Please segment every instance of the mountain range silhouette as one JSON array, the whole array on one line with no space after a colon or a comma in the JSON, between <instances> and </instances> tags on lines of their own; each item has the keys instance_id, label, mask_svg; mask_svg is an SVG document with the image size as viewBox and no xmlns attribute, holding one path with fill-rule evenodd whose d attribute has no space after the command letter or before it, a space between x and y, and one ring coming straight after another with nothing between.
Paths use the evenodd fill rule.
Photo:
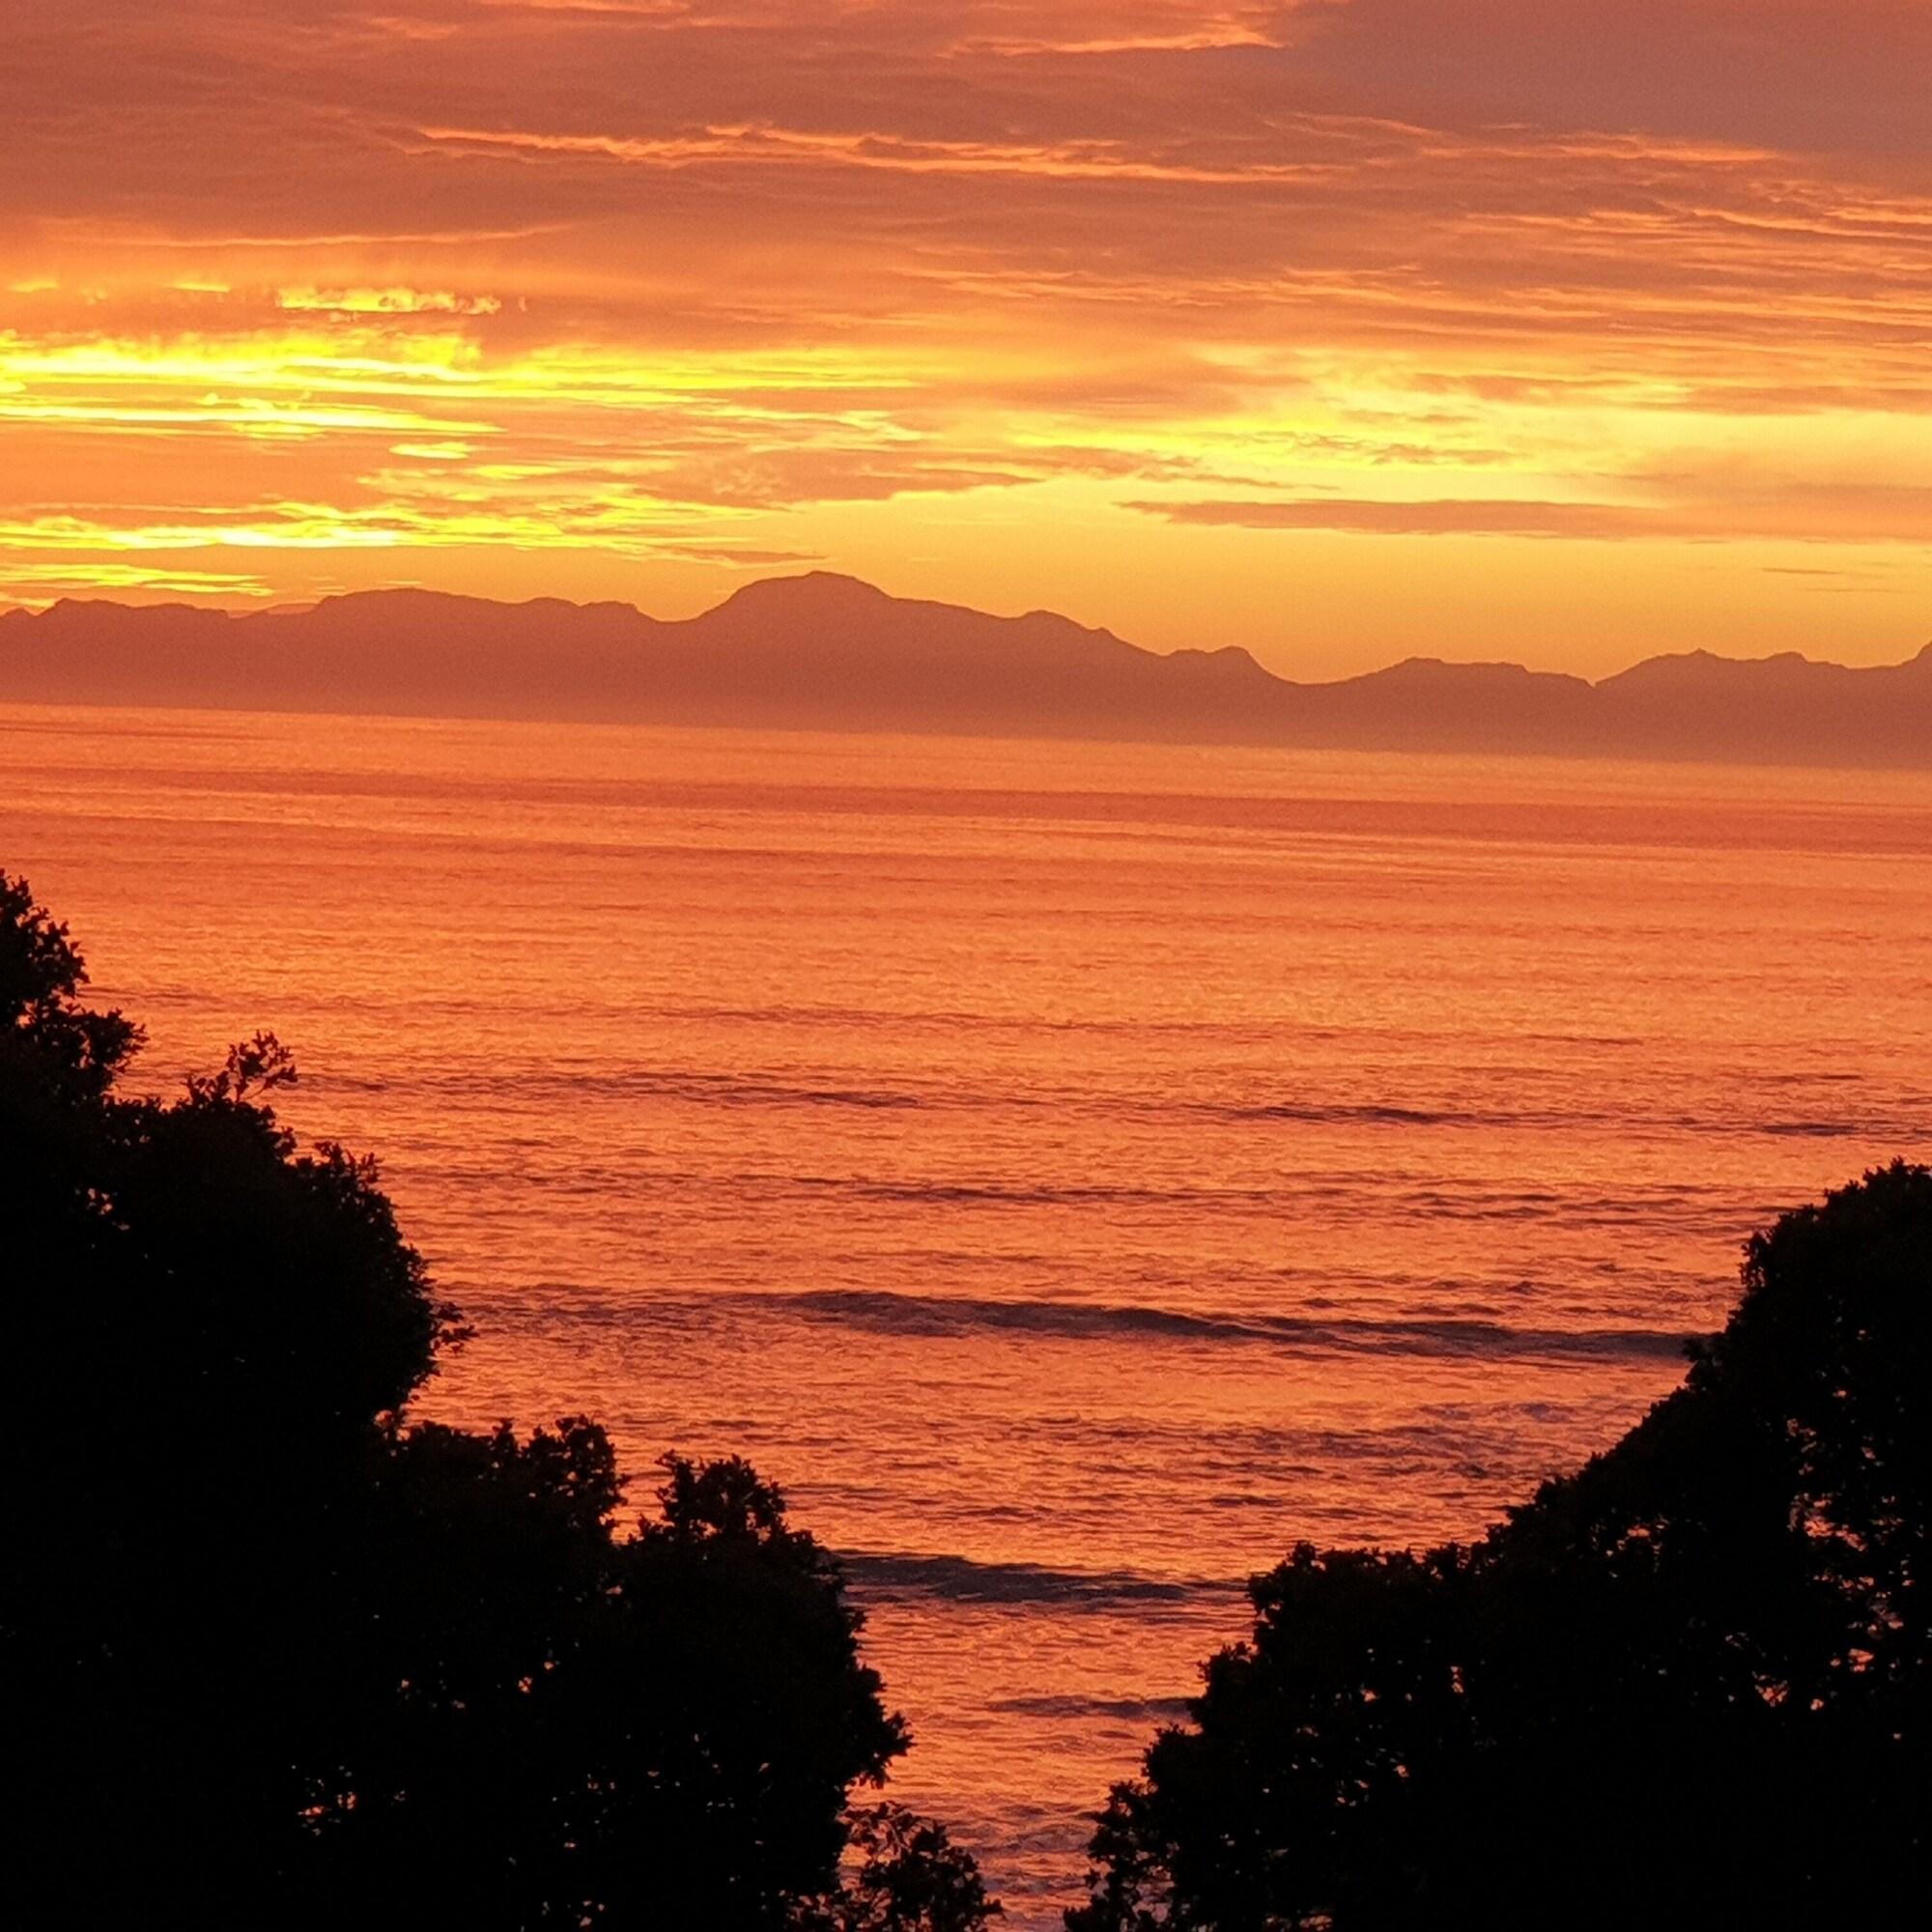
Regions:
<instances>
[{"instance_id":1,"label":"mountain range silhouette","mask_svg":"<svg viewBox=\"0 0 1932 1932\"><path fill-rule=\"evenodd\" d=\"M753 582L689 620L657 620L627 605L540 599L513 604L409 588L334 596L307 609L244 613L77 599L0 615L0 698L4 701L611 722L1219 744L1932 768L1932 643L1905 663L1856 669L1789 653L1746 661L1701 651L1649 659L1600 682L1511 665L1413 658L1374 673L1320 684L1276 677L1239 647L1156 653L1044 611L1008 619L943 603L897 599L853 578L817 572Z\"/></svg>"}]
</instances>

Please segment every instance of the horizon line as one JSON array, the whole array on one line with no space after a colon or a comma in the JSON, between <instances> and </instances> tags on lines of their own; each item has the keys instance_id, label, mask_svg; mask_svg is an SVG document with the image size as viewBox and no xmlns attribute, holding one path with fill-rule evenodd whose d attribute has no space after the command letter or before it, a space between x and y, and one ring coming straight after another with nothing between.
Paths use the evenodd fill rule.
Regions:
<instances>
[{"instance_id":1,"label":"horizon line","mask_svg":"<svg viewBox=\"0 0 1932 1932\"><path fill-rule=\"evenodd\" d=\"M900 595L854 573L816 567L751 578L687 617L661 617L633 601L617 598L584 600L541 591L513 599L413 583L398 583L330 592L313 599L240 606L191 601L191 594L141 599L70 592L49 600L0 604L0 623L16 616L36 622L64 608L107 609L128 612L174 611L239 621L307 616L332 606L412 597L511 611L548 604L576 611L621 611L653 625L671 627L700 622L751 592L781 585L818 582L847 586L893 605L966 612L995 622L1017 623L1043 618L1116 642L1159 660L1197 656L1243 656L1273 682L1309 689L1350 684L1410 667L1434 666L1456 669L1505 669L1584 685L1593 689L1653 664L1700 662L1751 668L1787 663L1850 673L1900 669L1932 655L1932 637L1901 658L1869 664L1850 664L1791 649L1751 656L1733 656L1702 646L1632 657L1621 668L1594 677L1573 670L1542 668L1510 658L1453 658L1415 652L1369 669L1328 678L1301 678L1271 668L1241 643L1150 646L1043 605L1009 613L943 598Z\"/></svg>"}]
</instances>

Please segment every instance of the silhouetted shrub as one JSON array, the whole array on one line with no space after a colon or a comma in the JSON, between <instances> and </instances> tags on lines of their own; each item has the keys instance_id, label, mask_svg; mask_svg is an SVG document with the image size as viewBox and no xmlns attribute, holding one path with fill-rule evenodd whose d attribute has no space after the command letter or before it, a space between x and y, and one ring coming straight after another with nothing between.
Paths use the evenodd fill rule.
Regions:
<instances>
[{"instance_id":1,"label":"silhouetted shrub","mask_svg":"<svg viewBox=\"0 0 1932 1932\"><path fill-rule=\"evenodd\" d=\"M330 1145L300 1152L270 1104L295 1069L273 1037L261 1035L169 1105L116 1094L139 1030L81 1005L82 960L23 883L0 876L0 1242L4 1242L6 1455L0 1469L0 1753L7 1775L0 1808L10 1923L238 1927L779 1927L820 1914L852 1932L963 1932L987 1917L975 1871L935 1829L861 1814L845 1887L849 1792L880 1779L906 1741L863 1661L838 1569L747 1464L666 1462L659 1515L625 1540L611 1534L623 1489L604 1432L579 1417L524 1437L409 1423L405 1406L464 1332L399 1232L373 1165Z\"/></svg>"},{"instance_id":2,"label":"silhouetted shrub","mask_svg":"<svg viewBox=\"0 0 1932 1932\"><path fill-rule=\"evenodd\" d=\"M852 1820L847 1880L836 1894L808 1904L795 1920L796 1932L976 1932L1004 1910L988 1899L974 1861L951 1843L943 1827L888 1804L858 1815Z\"/></svg>"},{"instance_id":3,"label":"silhouetted shrub","mask_svg":"<svg viewBox=\"0 0 1932 1932\"><path fill-rule=\"evenodd\" d=\"M1932 1293L1932 1173L1901 1162L1786 1217L1747 1246L1742 1301L1721 1334L1696 1349L1687 1380L1613 1449L1543 1491L1478 1544L1413 1554L1301 1548L1255 1583L1253 1638L1213 1658L1189 1725L1156 1739L1140 1780L1117 1788L1095 1833L1090 1904L1067 1916L1074 1932L1445 1926L1891 1926L1915 1921L1932 1900L1926 1555Z\"/></svg>"}]
</instances>

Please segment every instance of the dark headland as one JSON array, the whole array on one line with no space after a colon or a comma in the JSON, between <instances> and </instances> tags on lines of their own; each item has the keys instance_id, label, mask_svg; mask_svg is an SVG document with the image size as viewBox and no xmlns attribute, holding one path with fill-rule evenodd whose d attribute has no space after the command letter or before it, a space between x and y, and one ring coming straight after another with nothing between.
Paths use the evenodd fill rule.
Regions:
<instances>
[{"instance_id":1,"label":"dark headland","mask_svg":"<svg viewBox=\"0 0 1932 1932\"><path fill-rule=\"evenodd\" d=\"M306 610L247 613L75 599L0 616L0 701L555 720L1889 767L1932 767L1932 644L1901 664L1857 669L1788 654L1746 661L1699 652L1654 658L1600 682L1509 665L1411 659L1372 674L1321 684L1277 678L1240 648L1155 653L1043 611L1007 619L942 603L895 599L852 578L815 573L756 582L690 620L659 621L623 603L497 602L411 589L333 597Z\"/></svg>"}]
</instances>

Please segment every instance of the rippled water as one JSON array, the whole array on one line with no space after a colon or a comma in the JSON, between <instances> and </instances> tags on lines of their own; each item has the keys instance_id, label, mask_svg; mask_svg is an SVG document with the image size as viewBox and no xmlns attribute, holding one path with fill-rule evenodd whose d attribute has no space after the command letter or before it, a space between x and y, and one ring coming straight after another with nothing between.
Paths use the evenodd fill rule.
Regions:
<instances>
[{"instance_id":1,"label":"rippled water","mask_svg":"<svg viewBox=\"0 0 1932 1932\"><path fill-rule=\"evenodd\" d=\"M871 1619L867 1646L918 1737L895 1785L980 1851L1021 1926L1046 1922L1080 1873L1083 1819L1194 1683L1194 1661L1242 1629L1238 1582L1297 1539L1407 1541L1474 1531L1542 1475L1610 1440L1678 1376L1682 1337L1719 1319L1750 1227L1881 1158L1932 1149L1932 781L1883 776L184 714L0 710L0 864L26 871L85 942L100 990L148 1021L148 1078L163 1086L261 1025L298 1046L298 1126L379 1151L408 1228L480 1331L423 1406L464 1422L590 1410L610 1422L645 1494L659 1451L748 1452L850 1565Z\"/></svg>"}]
</instances>

